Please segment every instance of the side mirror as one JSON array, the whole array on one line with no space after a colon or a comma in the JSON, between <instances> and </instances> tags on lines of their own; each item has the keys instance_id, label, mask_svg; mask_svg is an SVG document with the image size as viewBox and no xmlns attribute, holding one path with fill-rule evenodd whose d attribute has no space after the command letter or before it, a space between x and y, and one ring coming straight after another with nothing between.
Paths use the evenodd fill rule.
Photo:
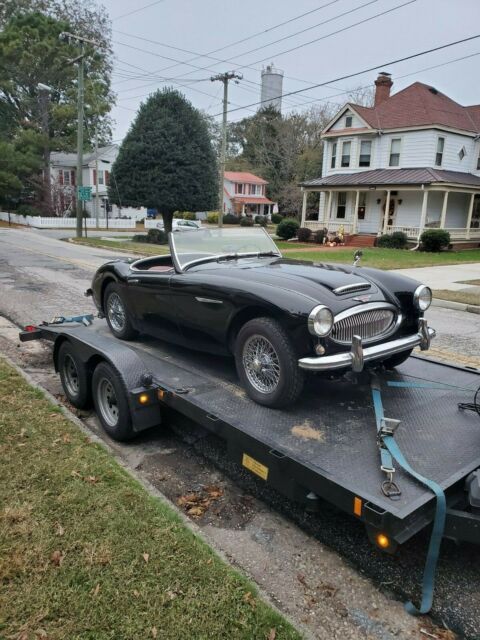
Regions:
<instances>
[{"instance_id":1,"label":"side mirror","mask_svg":"<svg viewBox=\"0 0 480 640\"><path fill-rule=\"evenodd\" d=\"M360 261L363 255L363 253L361 250L357 250L354 255L354 259L353 266L356 267Z\"/></svg>"}]
</instances>

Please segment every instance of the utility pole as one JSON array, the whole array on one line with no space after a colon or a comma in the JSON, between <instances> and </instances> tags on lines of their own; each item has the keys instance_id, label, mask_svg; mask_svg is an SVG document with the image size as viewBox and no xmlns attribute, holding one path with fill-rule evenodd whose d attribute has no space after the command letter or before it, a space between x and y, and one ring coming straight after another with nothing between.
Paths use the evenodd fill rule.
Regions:
<instances>
[{"instance_id":1,"label":"utility pole","mask_svg":"<svg viewBox=\"0 0 480 640\"><path fill-rule=\"evenodd\" d=\"M99 226L99 205L98 178L98 129L96 126L95 131L95 207L96 227L98 230Z\"/></svg>"},{"instance_id":2,"label":"utility pole","mask_svg":"<svg viewBox=\"0 0 480 640\"><path fill-rule=\"evenodd\" d=\"M38 83L37 88L39 92L39 99L41 115L41 122L42 132L44 140L43 145L43 199L45 211L45 215L51 215L52 206L51 187L50 160L49 120L49 105L50 95L52 88L42 83Z\"/></svg>"},{"instance_id":3,"label":"utility pole","mask_svg":"<svg viewBox=\"0 0 480 640\"><path fill-rule=\"evenodd\" d=\"M87 43L100 48L105 46L97 42L69 32L62 32L59 37L73 40L78 42L80 46L80 55L74 59L67 61L71 64L78 63L77 89L78 91L77 110L78 114L77 131L77 166L76 187L77 191L76 196L76 237L82 238L83 216L83 201L80 200L80 189L83 185L83 137L84 115L84 72L85 44Z\"/></svg>"},{"instance_id":4,"label":"utility pole","mask_svg":"<svg viewBox=\"0 0 480 640\"><path fill-rule=\"evenodd\" d=\"M233 79L236 83L243 78L243 74L238 74L232 71L233 72L226 72L222 74L218 74L210 78L212 82L217 81L222 81L224 86L223 103L222 134L219 168L219 191L218 200L219 204L218 227L222 229L223 223L223 210L224 188L224 179L226 155L227 135L227 121L228 99L228 82Z\"/></svg>"}]
</instances>

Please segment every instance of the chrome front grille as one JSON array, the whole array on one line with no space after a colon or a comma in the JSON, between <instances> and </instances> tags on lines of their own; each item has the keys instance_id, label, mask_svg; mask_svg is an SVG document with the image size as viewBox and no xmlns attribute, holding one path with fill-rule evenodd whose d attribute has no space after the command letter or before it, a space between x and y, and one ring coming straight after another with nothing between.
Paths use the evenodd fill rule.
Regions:
<instances>
[{"instance_id":1,"label":"chrome front grille","mask_svg":"<svg viewBox=\"0 0 480 640\"><path fill-rule=\"evenodd\" d=\"M372 303L367 309L367 305L346 311L336 316L331 335L331 338L335 341L342 344L351 344L354 335L360 336L363 342L368 342L388 335L394 331L399 320L395 307L391 305Z\"/></svg>"}]
</instances>

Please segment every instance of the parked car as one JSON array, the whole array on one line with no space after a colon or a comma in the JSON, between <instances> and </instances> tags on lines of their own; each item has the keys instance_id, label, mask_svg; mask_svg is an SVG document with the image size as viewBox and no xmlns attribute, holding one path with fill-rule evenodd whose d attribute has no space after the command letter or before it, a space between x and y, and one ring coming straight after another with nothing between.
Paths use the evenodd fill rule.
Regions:
<instances>
[{"instance_id":1,"label":"parked car","mask_svg":"<svg viewBox=\"0 0 480 640\"><path fill-rule=\"evenodd\" d=\"M284 258L270 237L262 228L218 229L169 234L170 254L134 260L125 258L104 264L95 274L90 292L101 315L105 315L111 331L117 338L131 340L140 332L193 349L234 356L239 377L250 397L258 403L271 407L284 407L295 401L301 393L305 372L360 371L368 364L394 367L405 361L416 345L427 350L434 333L422 316L431 303L432 294L428 287L401 275L365 267L336 264L321 264Z\"/></svg>"},{"instance_id":2,"label":"parked car","mask_svg":"<svg viewBox=\"0 0 480 640\"><path fill-rule=\"evenodd\" d=\"M201 229L201 222L196 220L174 219L172 221L172 232L195 231ZM163 230L164 228L164 224L163 219L156 224L156 228Z\"/></svg>"}]
</instances>

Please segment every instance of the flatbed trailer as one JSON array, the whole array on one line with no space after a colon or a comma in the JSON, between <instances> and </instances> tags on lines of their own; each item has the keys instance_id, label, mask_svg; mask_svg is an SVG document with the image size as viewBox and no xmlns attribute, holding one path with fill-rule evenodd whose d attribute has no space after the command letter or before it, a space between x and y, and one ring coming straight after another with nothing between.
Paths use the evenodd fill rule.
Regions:
<instances>
[{"instance_id":1,"label":"flatbed trailer","mask_svg":"<svg viewBox=\"0 0 480 640\"><path fill-rule=\"evenodd\" d=\"M239 386L233 364L229 359L189 351L143 336L134 342L122 342L112 336L104 320L95 319L92 324L47 324L29 327L19 335L22 340L44 339L53 342L54 369L60 372L67 397L69 393L59 354L69 352L77 369L77 380L88 387L84 404L96 394L94 370L103 362L119 377L128 408L132 432L139 432L162 423L167 408L179 413L226 441L228 454L233 460L289 498L314 511L323 499L363 522L371 541L390 552L433 522L438 502L431 489L418 481L397 464L394 476L399 495L389 495L384 491L385 469L381 470L379 438L369 375L311 378L298 404L286 410L275 410L255 404ZM395 430L395 441L412 467L443 490L446 500L446 517L442 535L457 540L480 544L480 420L475 411L461 410L458 403L470 403L480 385L480 370L447 365L413 356L396 370L377 372L376 383L381 392L385 416L402 422Z\"/></svg>"}]
</instances>

